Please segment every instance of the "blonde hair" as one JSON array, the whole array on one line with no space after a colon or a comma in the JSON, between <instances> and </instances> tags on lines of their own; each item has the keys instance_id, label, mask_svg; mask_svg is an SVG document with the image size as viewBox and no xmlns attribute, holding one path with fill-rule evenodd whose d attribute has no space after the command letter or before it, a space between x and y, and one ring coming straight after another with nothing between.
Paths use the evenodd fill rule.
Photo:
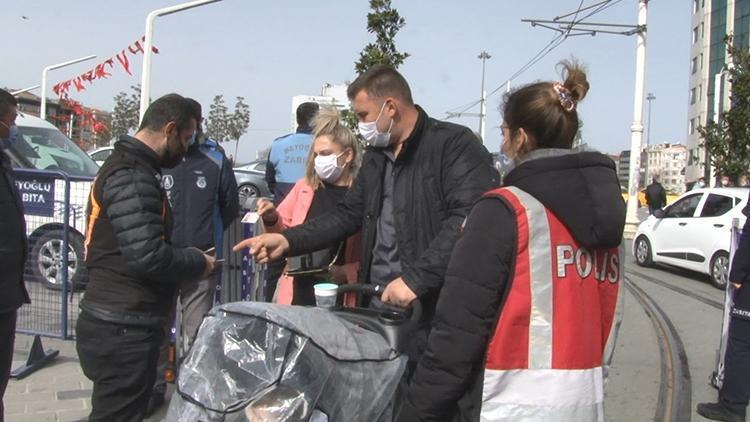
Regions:
<instances>
[{"instance_id":1,"label":"blonde hair","mask_svg":"<svg viewBox=\"0 0 750 422\"><path fill-rule=\"evenodd\" d=\"M330 136L333 142L338 145L344 150L348 148L352 150L352 160L344 171L350 173L352 181L356 176L361 163L361 153L359 143L355 135L344 123L337 109L330 106L323 106L315 116L312 121L313 135L313 144L310 148L306 166L305 181L315 190L323 185L314 168L314 159L316 155L314 151L314 140L321 136Z\"/></svg>"}]
</instances>

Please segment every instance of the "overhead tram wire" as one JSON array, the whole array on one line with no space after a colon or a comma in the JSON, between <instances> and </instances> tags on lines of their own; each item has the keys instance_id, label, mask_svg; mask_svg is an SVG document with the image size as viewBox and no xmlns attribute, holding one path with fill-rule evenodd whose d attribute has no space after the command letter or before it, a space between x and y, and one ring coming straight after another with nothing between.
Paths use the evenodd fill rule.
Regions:
<instances>
[{"instance_id":1,"label":"overhead tram wire","mask_svg":"<svg viewBox=\"0 0 750 422\"><path fill-rule=\"evenodd\" d=\"M566 33L554 27L550 28L559 32L553 39L538 52L525 64L510 77L506 79L503 83L486 95L487 99L499 91L511 81L517 78L564 42L570 36L580 34L570 34L576 25L582 24L584 20L593 16L622 1L623 0L605 0L595 4L583 7L583 0L582 0L577 10L567 14L556 17L555 20L574 15L573 21L568 24ZM471 103L459 112L447 112L448 118L459 116L481 102L481 98ZM582 12L592 9L595 9L579 19L576 17ZM452 109L453 111L462 107L456 107Z\"/></svg>"}]
</instances>

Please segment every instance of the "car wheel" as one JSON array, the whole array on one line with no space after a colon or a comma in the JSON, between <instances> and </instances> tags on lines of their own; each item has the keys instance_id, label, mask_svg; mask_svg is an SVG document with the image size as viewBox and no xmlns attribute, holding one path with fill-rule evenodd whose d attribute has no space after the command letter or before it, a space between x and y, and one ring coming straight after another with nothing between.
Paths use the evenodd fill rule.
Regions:
<instances>
[{"instance_id":1,"label":"car wheel","mask_svg":"<svg viewBox=\"0 0 750 422\"><path fill-rule=\"evenodd\" d=\"M719 251L712 258L710 266L710 281L713 286L719 289L726 289L728 279L729 263L729 256L727 252L723 251Z\"/></svg>"},{"instance_id":2,"label":"car wheel","mask_svg":"<svg viewBox=\"0 0 750 422\"><path fill-rule=\"evenodd\" d=\"M62 290L62 266L67 260L68 270L68 279L73 282L68 284L69 289L72 285L77 289L83 288L87 278L84 260L83 236L73 232L69 232L69 241L67 259L62 254L63 237L63 230L51 230L38 237L34 243L30 257L32 273L35 280L42 283L47 289Z\"/></svg>"},{"instance_id":3,"label":"car wheel","mask_svg":"<svg viewBox=\"0 0 750 422\"><path fill-rule=\"evenodd\" d=\"M647 267L653 265L652 258L652 253L650 243L645 236L641 236L636 239L635 250L635 255L636 263L640 266Z\"/></svg>"},{"instance_id":4,"label":"car wheel","mask_svg":"<svg viewBox=\"0 0 750 422\"><path fill-rule=\"evenodd\" d=\"M247 199L260 196L260 190L256 186L249 184L245 184L238 187L239 201L240 207L245 203Z\"/></svg>"}]
</instances>

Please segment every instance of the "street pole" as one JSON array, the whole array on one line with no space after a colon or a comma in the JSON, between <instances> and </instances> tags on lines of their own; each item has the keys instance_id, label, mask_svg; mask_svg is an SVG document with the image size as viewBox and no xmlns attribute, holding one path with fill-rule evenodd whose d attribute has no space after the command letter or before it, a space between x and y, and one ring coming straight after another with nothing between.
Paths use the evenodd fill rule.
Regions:
<instances>
[{"instance_id":1,"label":"street pole","mask_svg":"<svg viewBox=\"0 0 750 422\"><path fill-rule=\"evenodd\" d=\"M643 110L645 89L647 17L648 0L639 0L638 27L638 32L636 56L636 70L634 104L634 118L631 128L631 137L629 183L626 222L624 233L625 239L632 239L639 223L637 215L639 183L641 146L643 134Z\"/></svg>"},{"instance_id":2,"label":"street pole","mask_svg":"<svg viewBox=\"0 0 750 422\"><path fill-rule=\"evenodd\" d=\"M151 66L153 42L153 31L154 21L156 17L163 16L205 5L221 1L222 0L199 0L154 10L147 15L146 21L144 47L144 56L142 68L141 95L139 117L139 122L141 121L150 102L150 86Z\"/></svg>"},{"instance_id":3,"label":"street pole","mask_svg":"<svg viewBox=\"0 0 750 422\"><path fill-rule=\"evenodd\" d=\"M11 93L14 97L19 95L23 93L31 91L40 87L40 85L38 84L36 85L30 86L26 88L12 92Z\"/></svg>"},{"instance_id":4,"label":"street pole","mask_svg":"<svg viewBox=\"0 0 750 422\"><path fill-rule=\"evenodd\" d=\"M646 99L648 102L648 126L647 139L646 146L650 146L650 136L652 131L651 120L652 101L656 99L655 95L654 94L649 92L646 97Z\"/></svg>"},{"instance_id":5,"label":"street pole","mask_svg":"<svg viewBox=\"0 0 750 422\"><path fill-rule=\"evenodd\" d=\"M492 57L485 51L482 51L478 57L478 58L482 60L482 73L481 92L481 96L479 122L479 129L480 139L484 144L485 138L485 131L486 109L486 102L485 79L485 68L486 60Z\"/></svg>"},{"instance_id":6,"label":"street pole","mask_svg":"<svg viewBox=\"0 0 750 422\"><path fill-rule=\"evenodd\" d=\"M724 74L725 70L721 69L714 77L714 100L713 121L719 125L724 101L723 102ZM711 161L707 145L705 147L705 160L704 175L708 187L713 187L716 180L715 169Z\"/></svg>"},{"instance_id":7,"label":"street pole","mask_svg":"<svg viewBox=\"0 0 750 422\"><path fill-rule=\"evenodd\" d=\"M96 55L88 55L90 56L83 57L76 59L60 63L45 67L42 74L41 93L40 118L44 120L46 119L47 90L47 75L49 71L57 69L81 62L93 59L97 57Z\"/></svg>"}]
</instances>

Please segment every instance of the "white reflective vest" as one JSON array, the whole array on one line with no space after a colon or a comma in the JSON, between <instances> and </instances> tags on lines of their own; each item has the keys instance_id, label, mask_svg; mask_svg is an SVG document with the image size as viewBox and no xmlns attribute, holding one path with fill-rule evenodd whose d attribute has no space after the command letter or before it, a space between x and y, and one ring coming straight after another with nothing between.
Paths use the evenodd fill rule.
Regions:
<instances>
[{"instance_id":1,"label":"white reflective vest","mask_svg":"<svg viewBox=\"0 0 750 422\"><path fill-rule=\"evenodd\" d=\"M607 249L588 249L581 246L557 217L530 195L514 186L492 190L485 196L498 196L511 206L515 213L517 224L517 254L511 286L494 332L488 345L484 374L481 414L481 421L604 421L604 387L606 368L610 361L621 319L622 310L623 246Z\"/></svg>"}]
</instances>

